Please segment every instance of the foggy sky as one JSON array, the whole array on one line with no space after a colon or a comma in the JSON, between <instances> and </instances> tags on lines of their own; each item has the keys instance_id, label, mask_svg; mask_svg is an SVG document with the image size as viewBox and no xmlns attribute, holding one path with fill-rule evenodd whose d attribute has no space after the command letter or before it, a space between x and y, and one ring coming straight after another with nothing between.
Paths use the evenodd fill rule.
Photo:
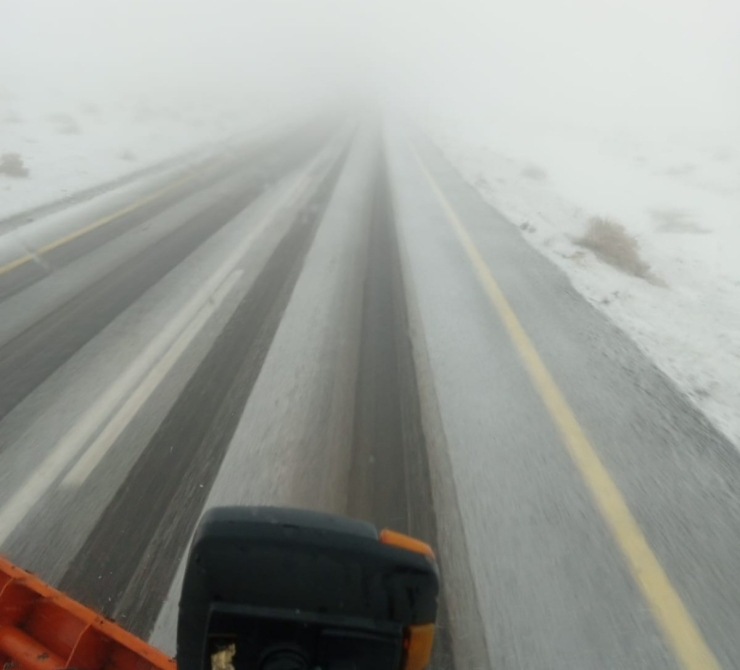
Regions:
<instances>
[{"instance_id":1,"label":"foggy sky","mask_svg":"<svg viewBox=\"0 0 740 670\"><path fill-rule=\"evenodd\" d=\"M162 95L240 96L258 101L262 95L291 97L298 103L336 93L375 96L472 118L540 118L602 126L737 130L740 117L740 4L735 0L522 0L499 2L476 0L243 0L5 0L0 7L0 87L54 87L108 96L121 91L155 91Z\"/></svg>"}]
</instances>

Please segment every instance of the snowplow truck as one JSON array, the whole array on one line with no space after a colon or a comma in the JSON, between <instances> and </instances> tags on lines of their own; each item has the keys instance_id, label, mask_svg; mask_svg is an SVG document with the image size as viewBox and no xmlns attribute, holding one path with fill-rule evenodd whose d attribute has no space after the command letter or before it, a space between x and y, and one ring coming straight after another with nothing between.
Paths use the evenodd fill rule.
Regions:
<instances>
[{"instance_id":1,"label":"snowplow truck","mask_svg":"<svg viewBox=\"0 0 740 670\"><path fill-rule=\"evenodd\" d=\"M0 668L7 670L255 670L424 670L429 664L434 637L439 581L434 553L426 543L390 530L379 531L369 523L305 510L264 507L228 507L211 509L202 518L189 549L179 604L176 655L173 659L90 609L0 557Z\"/></svg>"}]
</instances>

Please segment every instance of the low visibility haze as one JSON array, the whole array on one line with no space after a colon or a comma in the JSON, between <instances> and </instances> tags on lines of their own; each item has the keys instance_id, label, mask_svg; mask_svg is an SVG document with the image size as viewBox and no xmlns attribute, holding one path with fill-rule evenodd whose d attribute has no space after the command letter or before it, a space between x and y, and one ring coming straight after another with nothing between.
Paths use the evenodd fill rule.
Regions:
<instances>
[{"instance_id":1,"label":"low visibility haze","mask_svg":"<svg viewBox=\"0 0 740 670\"><path fill-rule=\"evenodd\" d=\"M740 0L0 0L0 668L81 667L110 655L96 670L138 660L97 635L120 625L167 655L145 653L149 670L186 668L188 642L207 639L214 668L336 668L321 655L338 644L343 667L371 667L363 651L377 645L382 657L411 668L487 670L730 670L740 652ZM418 538L433 549L387 534L393 554L414 548L413 589L356 555L363 547L380 556L366 527L342 545L351 556L346 594L332 576L344 560L325 550L344 523L317 521L322 541L293 551L312 515L238 517L271 520L256 536L290 541L290 561L245 541L238 550L271 561L239 572L236 559L213 581L214 617L195 617L181 591L183 575L203 576L210 550L186 570L188 552L205 512L224 506L286 507L351 517ZM33 595L4 557L112 621L56 626L67 600ZM218 635L185 632L185 647L176 640L179 615L224 626ZM438 560L441 591L420 594L417 567ZM283 649L253 620L268 615L283 634L300 631ZM237 534L237 516L225 523L213 557ZM304 553L317 575L299 570ZM431 636L436 601L440 626Z\"/></svg>"},{"instance_id":2,"label":"low visibility haze","mask_svg":"<svg viewBox=\"0 0 740 670\"><path fill-rule=\"evenodd\" d=\"M530 120L654 131L736 132L740 114L740 7L731 0L638 1L526 0L519 2L445 1L368 2L319 0L314 2L287 1L173 0L120 2L85 0L62 1L18 0L5 3L2 10L2 86L11 92L19 86L113 97L122 92L175 98L207 96L232 104L235 99L257 105L266 96L309 106L327 95L377 96L419 109L484 122L488 117L498 122Z\"/></svg>"}]
</instances>

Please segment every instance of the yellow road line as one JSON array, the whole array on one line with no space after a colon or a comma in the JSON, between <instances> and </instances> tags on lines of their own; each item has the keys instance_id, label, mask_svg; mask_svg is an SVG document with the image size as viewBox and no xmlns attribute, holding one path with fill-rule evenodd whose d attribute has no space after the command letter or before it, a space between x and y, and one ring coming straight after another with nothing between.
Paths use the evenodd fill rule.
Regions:
<instances>
[{"instance_id":1,"label":"yellow road line","mask_svg":"<svg viewBox=\"0 0 740 670\"><path fill-rule=\"evenodd\" d=\"M478 278L498 313L537 391L562 437L566 447L623 554L638 586L648 604L657 623L674 652L679 664L686 670L720 670L720 666L648 543L619 490L584 433L573 412L539 355L536 349L475 245L470 235L414 149L415 157L475 269Z\"/></svg>"},{"instance_id":2,"label":"yellow road line","mask_svg":"<svg viewBox=\"0 0 740 670\"><path fill-rule=\"evenodd\" d=\"M34 254L27 254L16 259L0 267L0 275L10 271L34 259Z\"/></svg>"},{"instance_id":3,"label":"yellow road line","mask_svg":"<svg viewBox=\"0 0 740 670\"><path fill-rule=\"evenodd\" d=\"M41 247L35 253L29 253L14 260L0 267L0 275L4 274L46 253L78 238L129 213L158 198L170 191L193 179L194 175L190 174L180 179L121 209L67 235Z\"/></svg>"}]
</instances>

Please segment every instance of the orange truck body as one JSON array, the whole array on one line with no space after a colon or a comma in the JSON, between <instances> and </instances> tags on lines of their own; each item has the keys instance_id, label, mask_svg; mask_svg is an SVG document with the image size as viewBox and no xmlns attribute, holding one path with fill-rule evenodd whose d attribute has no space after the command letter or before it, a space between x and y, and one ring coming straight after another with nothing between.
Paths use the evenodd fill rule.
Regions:
<instances>
[{"instance_id":1,"label":"orange truck body","mask_svg":"<svg viewBox=\"0 0 740 670\"><path fill-rule=\"evenodd\" d=\"M63 668L74 668L80 670L176 670L175 661L114 623L47 585L43 581L0 557L0 670L59 670Z\"/></svg>"},{"instance_id":2,"label":"orange truck body","mask_svg":"<svg viewBox=\"0 0 740 670\"><path fill-rule=\"evenodd\" d=\"M116 624L48 585L37 577L0 557L0 670L60 670L71 668L78 670L178 670L175 661ZM434 636L434 624L412 625L406 630L403 670L424 670L429 663ZM434 554L429 545L408 536L388 530L382 530L379 539L382 543L423 554L434 560Z\"/></svg>"}]
</instances>

